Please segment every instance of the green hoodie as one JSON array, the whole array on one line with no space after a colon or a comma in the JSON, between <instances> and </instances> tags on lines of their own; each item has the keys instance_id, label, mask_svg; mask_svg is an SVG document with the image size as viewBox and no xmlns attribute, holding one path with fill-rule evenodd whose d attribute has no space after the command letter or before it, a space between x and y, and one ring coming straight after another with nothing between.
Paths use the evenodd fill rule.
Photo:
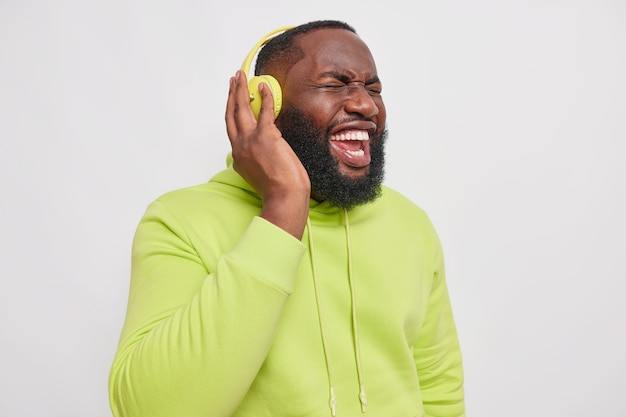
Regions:
<instances>
[{"instance_id":1,"label":"green hoodie","mask_svg":"<svg viewBox=\"0 0 626 417\"><path fill-rule=\"evenodd\" d=\"M115 417L330 417L409 417L426 416L459 417L465 415L462 360L446 284L441 244L426 214L402 195L385 186L379 199L347 212L311 199L309 219L302 242L260 217L261 200L248 184L233 170L230 156L227 168L204 184L166 193L150 205L139 223L133 244L131 279L127 314L109 378L110 404Z\"/></svg>"}]
</instances>

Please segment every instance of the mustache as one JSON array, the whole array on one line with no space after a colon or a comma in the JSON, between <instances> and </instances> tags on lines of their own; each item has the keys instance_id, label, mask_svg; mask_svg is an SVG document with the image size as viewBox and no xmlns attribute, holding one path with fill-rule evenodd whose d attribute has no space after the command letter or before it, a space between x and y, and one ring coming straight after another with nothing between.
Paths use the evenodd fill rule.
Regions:
<instances>
[{"instance_id":1,"label":"mustache","mask_svg":"<svg viewBox=\"0 0 626 417\"><path fill-rule=\"evenodd\" d=\"M328 134L331 130L337 126L342 124L360 121L370 122L376 124L372 118L356 115L352 116L345 117L331 124L327 129L326 133Z\"/></svg>"}]
</instances>

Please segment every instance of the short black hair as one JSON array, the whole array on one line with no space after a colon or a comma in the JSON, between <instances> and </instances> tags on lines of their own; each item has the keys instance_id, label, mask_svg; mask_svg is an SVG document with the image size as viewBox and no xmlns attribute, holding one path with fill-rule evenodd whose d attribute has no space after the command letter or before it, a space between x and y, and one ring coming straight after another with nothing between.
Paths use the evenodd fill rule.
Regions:
<instances>
[{"instance_id":1,"label":"short black hair","mask_svg":"<svg viewBox=\"0 0 626 417\"><path fill-rule=\"evenodd\" d=\"M304 57L302 49L294 42L295 38L302 34L320 29L342 29L357 34L355 29L350 25L342 21L334 20L319 20L306 23L287 30L271 39L262 47L258 53L256 61L254 74L257 75L267 74L268 69L271 69L291 66Z\"/></svg>"}]
</instances>

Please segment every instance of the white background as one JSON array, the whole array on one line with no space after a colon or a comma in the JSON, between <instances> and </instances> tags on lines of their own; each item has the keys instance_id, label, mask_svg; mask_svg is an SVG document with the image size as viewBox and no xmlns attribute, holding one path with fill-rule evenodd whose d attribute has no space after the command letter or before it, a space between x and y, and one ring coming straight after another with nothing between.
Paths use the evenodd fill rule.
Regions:
<instances>
[{"instance_id":1,"label":"white background","mask_svg":"<svg viewBox=\"0 0 626 417\"><path fill-rule=\"evenodd\" d=\"M390 131L387 184L407 194L431 215L446 250L448 279L465 358L468 417L559 416L623 416L626 363L625 321L626 189L626 2L621 0L419 1L320 0L274 7L268 2L152 1L0 0L0 416L110 417L106 383L125 311L129 274L129 254L134 229L148 203L165 191L205 181L223 167L228 145L223 120L228 81L256 40L274 28L322 18L342 19L353 25L372 49L383 82Z\"/></svg>"}]
</instances>

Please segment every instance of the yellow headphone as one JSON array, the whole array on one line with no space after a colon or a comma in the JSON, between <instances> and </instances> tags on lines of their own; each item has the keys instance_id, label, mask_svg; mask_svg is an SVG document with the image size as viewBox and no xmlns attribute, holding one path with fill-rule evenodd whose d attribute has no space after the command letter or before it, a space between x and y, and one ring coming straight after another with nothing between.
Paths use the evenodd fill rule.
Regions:
<instances>
[{"instance_id":1,"label":"yellow headphone","mask_svg":"<svg viewBox=\"0 0 626 417\"><path fill-rule=\"evenodd\" d=\"M272 75L259 75L251 78L248 82L248 86L250 93L250 105L256 118L258 119L262 101L258 87L261 82L265 82L270 88L272 92L274 103L274 117L277 117L282 106L282 91L279 83ZM275 36L295 26L286 26L274 30L265 35L262 39L257 42L245 59L242 64L241 68L248 78L249 76L251 64L258 50Z\"/></svg>"}]
</instances>

